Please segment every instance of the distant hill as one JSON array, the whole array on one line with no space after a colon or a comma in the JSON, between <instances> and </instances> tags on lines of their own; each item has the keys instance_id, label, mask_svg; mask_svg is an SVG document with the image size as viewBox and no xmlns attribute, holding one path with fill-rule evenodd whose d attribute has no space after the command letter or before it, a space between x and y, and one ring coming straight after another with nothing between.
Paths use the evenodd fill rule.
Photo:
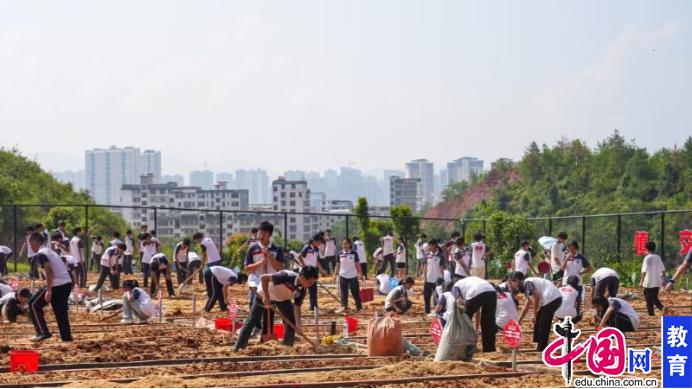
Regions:
<instances>
[{"instance_id":1,"label":"distant hill","mask_svg":"<svg viewBox=\"0 0 692 389\"><path fill-rule=\"evenodd\" d=\"M551 147L533 142L529 144L522 159L501 171L490 171L481 177L463 193L457 197L441 203L429 210L425 215L432 217L478 217L490 215L493 211L503 211L530 216L567 215L678 209L692 209L692 137L688 137L681 147L665 148L652 153L636 145L634 141L626 141L617 131L592 149L580 140L563 140Z\"/></svg>"},{"instance_id":2,"label":"distant hill","mask_svg":"<svg viewBox=\"0 0 692 389\"><path fill-rule=\"evenodd\" d=\"M0 244L12 246L14 237L12 232L16 228L19 238L23 237L26 226L42 222L47 228L56 229L58 220L64 220L67 225L68 231L77 226L84 226L86 221L84 207L50 207L56 204L80 205L85 204L91 205L95 204L86 192L75 192L70 184L64 184L59 182L36 162L20 154L19 150L12 150L0 149L0 206L0 240ZM104 208L96 207L89 207L89 224L97 234L106 235L116 230L124 232L126 225L122 218ZM14 204L18 204L17 211L17 226L14 225ZM24 204L38 204L46 206L36 207L20 206Z\"/></svg>"}]
</instances>

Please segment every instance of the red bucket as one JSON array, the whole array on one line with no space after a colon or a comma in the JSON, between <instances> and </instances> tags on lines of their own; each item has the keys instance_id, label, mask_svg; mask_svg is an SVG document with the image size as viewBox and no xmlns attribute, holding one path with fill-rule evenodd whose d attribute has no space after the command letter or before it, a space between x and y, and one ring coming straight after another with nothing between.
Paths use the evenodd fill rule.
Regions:
<instances>
[{"instance_id":1,"label":"red bucket","mask_svg":"<svg viewBox=\"0 0 692 389\"><path fill-rule=\"evenodd\" d=\"M372 288L362 288L364 289L360 289L360 294L361 302L369 302L374 301L374 289Z\"/></svg>"},{"instance_id":2,"label":"red bucket","mask_svg":"<svg viewBox=\"0 0 692 389\"><path fill-rule=\"evenodd\" d=\"M12 350L9 352L10 362L10 372L17 372L32 373L38 371L39 359L40 355L38 352L31 350Z\"/></svg>"},{"instance_id":3,"label":"red bucket","mask_svg":"<svg viewBox=\"0 0 692 389\"><path fill-rule=\"evenodd\" d=\"M355 333L357 331L358 327L358 320L352 317L346 316L345 317L345 321L346 319L349 334Z\"/></svg>"},{"instance_id":4,"label":"red bucket","mask_svg":"<svg viewBox=\"0 0 692 389\"><path fill-rule=\"evenodd\" d=\"M225 317L222 317L214 319L215 327L216 329L226 331L232 331L232 320L229 318ZM238 329L242 327L242 322L236 321L235 329L237 330Z\"/></svg>"},{"instance_id":5,"label":"red bucket","mask_svg":"<svg viewBox=\"0 0 692 389\"><path fill-rule=\"evenodd\" d=\"M273 327L273 333L277 338L278 339L283 339L284 337L284 325L280 323L276 323Z\"/></svg>"}]
</instances>

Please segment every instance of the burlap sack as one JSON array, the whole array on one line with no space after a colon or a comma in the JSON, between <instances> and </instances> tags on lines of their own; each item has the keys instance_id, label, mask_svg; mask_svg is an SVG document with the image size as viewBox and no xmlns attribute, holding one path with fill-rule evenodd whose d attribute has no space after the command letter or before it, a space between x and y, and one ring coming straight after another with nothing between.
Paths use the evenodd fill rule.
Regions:
<instances>
[{"instance_id":1,"label":"burlap sack","mask_svg":"<svg viewBox=\"0 0 692 389\"><path fill-rule=\"evenodd\" d=\"M404 351L403 342L402 330L400 321L387 316L379 318L374 318L369 321L367 331L367 338L368 356L397 356L402 355Z\"/></svg>"}]
</instances>

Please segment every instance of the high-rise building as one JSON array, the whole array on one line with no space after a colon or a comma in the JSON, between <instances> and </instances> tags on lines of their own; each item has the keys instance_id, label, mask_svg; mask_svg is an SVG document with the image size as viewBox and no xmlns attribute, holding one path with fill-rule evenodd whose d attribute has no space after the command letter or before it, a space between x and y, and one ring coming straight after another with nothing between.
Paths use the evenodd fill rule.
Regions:
<instances>
[{"instance_id":1,"label":"high-rise building","mask_svg":"<svg viewBox=\"0 0 692 389\"><path fill-rule=\"evenodd\" d=\"M85 179L85 170L72 171L71 169L66 171L58 172L50 172L53 177L57 180L63 183L71 183L74 190L79 191L86 188Z\"/></svg>"},{"instance_id":2,"label":"high-rise building","mask_svg":"<svg viewBox=\"0 0 692 389\"><path fill-rule=\"evenodd\" d=\"M214 185L214 172L207 170L196 170L190 172L190 186L199 187L204 190L211 190Z\"/></svg>"},{"instance_id":3,"label":"high-rise building","mask_svg":"<svg viewBox=\"0 0 692 389\"><path fill-rule=\"evenodd\" d=\"M308 187L310 188L312 193L321 192L326 195L327 188L326 185L326 180L317 172L308 172L305 178L308 183Z\"/></svg>"},{"instance_id":4,"label":"high-rise building","mask_svg":"<svg viewBox=\"0 0 692 389\"><path fill-rule=\"evenodd\" d=\"M179 186L184 186L184 177L181 175L176 175L178 174L174 175L162 175L161 178L161 183L166 184L164 183L172 182L176 183Z\"/></svg>"},{"instance_id":5,"label":"high-rise building","mask_svg":"<svg viewBox=\"0 0 692 389\"><path fill-rule=\"evenodd\" d=\"M416 212L420 209L422 205L421 180L417 178L402 178L398 176L392 176L390 179L390 202L392 207L397 205L406 204L411 207L412 212Z\"/></svg>"},{"instance_id":6,"label":"high-rise building","mask_svg":"<svg viewBox=\"0 0 692 389\"><path fill-rule=\"evenodd\" d=\"M141 162L140 175L144 175L149 173L153 174L154 183L161 183L161 152L156 150L144 150L141 155Z\"/></svg>"},{"instance_id":7,"label":"high-rise building","mask_svg":"<svg viewBox=\"0 0 692 389\"><path fill-rule=\"evenodd\" d=\"M391 197L390 194L390 178L394 176L401 177L405 177L405 172L400 170L384 170L383 175L383 182L382 187L386 201L389 202Z\"/></svg>"},{"instance_id":8,"label":"high-rise building","mask_svg":"<svg viewBox=\"0 0 692 389\"><path fill-rule=\"evenodd\" d=\"M224 172L220 173L216 173L216 182L225 182L228 188L235 188L234 177L232 173Z\"/></svg>"},{"instance_id":9,"label":"high-rise building","mask_svg":"<svg viewBox=\"0 0 692 389\"><path fill-rule=\"evenodd\" d=\"M135 184L139 182L142 165L142 155L139 148L130 147L120 148L113 146L107 149L100 149L86 150L85 155L85 174L86 186L91 196L97 203L107 205L120 205L120 190L123 184Z\"/></svg>"},{"instance_id":10,"label":"high-rise building","mask_svg":"<svg viewBox=\"0 0 692 389\"><path fill-rule=\"evenodd\" d=\"M284 172L284 178L287 180L291 181L295 181L306 180L306 174L304 171L298 170L291 170Z\"/></svg>"},{"instance_id":11,"label":"high-rise building","mask_svg":"<svg viewBox=\"0 0 692 389\"><path fill-rule=\"evenodd\" d=\"M270 188L269 181L269 177L265 171L261 169L251 170L237 169L235 175L235 188L240 189L245 189L249 190L250 196L250 202L254 204L265 204L271 202Z\"/></svg>"},{"instance_id":12,"label":"high-rise building","mask_svg":"<svg viewBox=\"0 0 692 389\"><path fill-rule=\"evenodd\" d=\"M287 180L282 176L272 182L273 204L274 211L283 212L288 212L288 231L286 232L288 239L295 240L307 241L311 235L316 233L318 220L316 216L301 214L302 213L307 213L311 211L311 195L306 180L296 181L291 181Z\"/></svg>"},{"instance_id":13,"label":"high-rise building","mask_svg":"<svg viewBox=\"0 0 692 389\"><path fill-rule=\"evenodd\" d=\"M425 159L417 159L406 163L407 178L415 178L420 179L421 185L421 195L423 204L433 204L435 190L434 167L433 163L428 161Z\"/></svg>"},{"instance_id":14,"label":"high-rise building","mask_svg":"<svg viewBox=\"0 0 692 389\"><path fill-rule=\"evenodd\" d=\"M448 180L448 184L464 181L470 181L473 176L480 175L483 171L483 161L473 157L463 157L454 161L447 163Z\"/></svg>"},{"instance_id":15,"label":"high-rise building","mask_svg":"<svg viewBox=\"0 0 692 389\"><path fill-rule=\"evenodd\" d=\"M363 195L365 189L363 176L360 170L348 167L340 167L340 174L337 180L337 198L348 200L355 202L358 197Z\"/></svg>"}]
</instances>

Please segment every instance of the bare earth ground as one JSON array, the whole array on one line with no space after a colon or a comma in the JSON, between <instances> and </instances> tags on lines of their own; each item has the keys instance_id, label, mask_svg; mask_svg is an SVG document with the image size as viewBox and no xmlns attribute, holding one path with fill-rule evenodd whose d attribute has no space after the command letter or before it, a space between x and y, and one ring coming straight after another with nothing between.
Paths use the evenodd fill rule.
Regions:
<instances>
[{"instance_id":1,"label":"bare earth ground","mask_svg":"<svg viewBox=\"0 0 692 389\"><path fill-rule=\"evenodd\" d=\"M67 383L74 387L190 387L268 385L282 383L324 382L325 387L335 381L378 380L366 386L445 387L559 387L565 384L558 369L549 370L541 361L541 354L534 351L535 346L531 342L531 322L526 319L522 326L524 335L516 359L527 362L519 367L528 373L520 377L499 378L487 377L460 380L400 382L388 385L388 380L395 378L411 378L512 372L506 363L510 360L510 354L498 336L498 351L493 353L477 352L473 362L432 362L435 347L429 335L430 319L424 315L421 288L417 288L412 310L401 318L406 339L431 354L421 357L364 358L365 348L323 344L316 353L305 340L299 339L294 348L288 348L277 342L259 344L257 339L252 340L248 348L237 354L231 351L236 336L223 331L193 327L192 323L199 318L205 299L203 287L195 283L194 291L197 295L196 315L192 314L191 291L172 299L163 298L168 313L165 322L130 326L119 325L120 315L89 313L71 307L70 316L74 339L72 344L60 342L51 309L46 307L46 316L55 337L42 343L30 342L34 329L22 316L19 323L0 325L0 367L9 365L9 349L31 349L41 352L40 365L153 360L162 360L158 366L137 367L89 368L74 370L40 371L35 374L0 372L0 385L22 385L44 383ZM642 331L627 335L628 346L660 346L660 316L646 317L644 300L639 299L632 302L642 316ZM364 356L325 359L204 362L168 365L162 361L186 358L279 356L284 355L308 356L315 354L359 354ZM337 333L341 333L342 318L332 313L341 305L320 289L320 336L328 335L331 321L336 321ZM377 296L374 302L364 304L364 312L354 316L360 321L358 332L350 335L353 341L363 344L368 319L383 308L383 296ZM686 307L673 309L672 315L690 315L691 295L684 290L660 295L664 304ZM247 289L243 286L234 286L230 294L247 314ZM306 312L307 302L304 308L303 328L312 339L316 336L313 317ZM281 369L329 368L337 370L281 374ZM590 312L578 327L584 331L593 330ZM121 299L123 291L111 291L107 296ZM345 370L355 366L376 367L366 370ZM583 370L587 367L583 361L575 365L575 370ZM211 317L226 316L217 307ZM218 374L238 372L237 376L218 376ZM658 378L661 374L655 370L648 377ZM654 368L661 366L657 357L653 362ZM133 382L113 382L117 379L129 379ZM257 374L268 370L277 371L270 374ZM335 295L337 290L327 283ZM585 333L580 340L584 340L590 333ZM95 280L95 274L90 274L90 280ZM621 293L629 291L621 287Z\"/></svg>"}]
</instances>

